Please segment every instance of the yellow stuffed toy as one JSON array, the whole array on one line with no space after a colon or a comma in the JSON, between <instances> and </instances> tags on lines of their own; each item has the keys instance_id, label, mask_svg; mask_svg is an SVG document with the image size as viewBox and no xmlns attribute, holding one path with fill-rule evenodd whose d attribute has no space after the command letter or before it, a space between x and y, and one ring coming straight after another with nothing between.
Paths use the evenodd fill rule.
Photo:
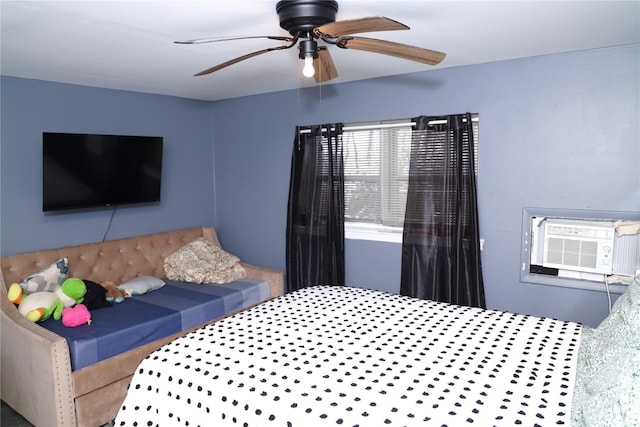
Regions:
<instances>
[{"instance_id":1,"label":"yellow stuffed toy","mask_svg":"<svg viewBox=\"0 0 640 427\"><path fill-rule=\"evenodd\" d=\"M86 293L86 286L82 280L75 278L69 278L64 281L61 286L52 292L47 291L35 292L26 296L21 286L17 283L12 284L8 291L8 298L10 302L18 305L18 311L28 319L34 322L43 321L52 316L55 320L60 320L64 308L73 306L82 302Z\"/></svg>"}]
</instances>

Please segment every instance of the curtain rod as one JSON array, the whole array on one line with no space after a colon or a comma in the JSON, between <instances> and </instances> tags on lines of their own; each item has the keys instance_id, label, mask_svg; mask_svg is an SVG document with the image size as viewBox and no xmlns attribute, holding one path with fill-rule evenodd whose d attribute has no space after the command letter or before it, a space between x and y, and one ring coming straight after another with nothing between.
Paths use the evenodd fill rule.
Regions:
<instances>
[{"instance_id":1,"label":"curtain rod","mask_svg":"<svg viewBox=\"0 0 640 427\"><path fill-rule=\"evenodd\" d=\"M373 129L390 128L415 126L415 122L403 122L401 123L392 123L380 124L360 125L344 126L342 131L370 130Z\"/></svg>"},{"instance_id":2,"label":"curtain rod","mask_svg":"<svg viewBox=\"0 0 640 427\"><path fill-rule=\"evenodd\" d=\"M344 126L342 131L351 131L368 130L386 128L409 127L415 126L415 122L408 122L389 123L381 124L374 124L360 125ZM427 123L430 125L442 124L446 123L446 120L434 120ZM301 129L299 133L310 133L310 129ZM478 122L478 117L472 118L472 122Z\"/></svg>"}]
</instances>

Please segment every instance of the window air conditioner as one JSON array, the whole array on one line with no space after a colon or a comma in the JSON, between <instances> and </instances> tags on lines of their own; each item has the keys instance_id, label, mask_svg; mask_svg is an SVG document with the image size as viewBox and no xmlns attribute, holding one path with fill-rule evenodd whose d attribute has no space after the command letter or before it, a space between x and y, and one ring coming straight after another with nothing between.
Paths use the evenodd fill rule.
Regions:
<instances>
[{"instance_id":1,"label":"window air conditioner","mask_svg":"<svg viewBox=\"0 0 640 427\"><path fill-rule=\"evenodd\" d=\"M634 276L638 247L638 235L628 235L618 236L613 222L578 220L555 218L547 218L541 222L543 230L543 238L542 265L546 267L590 273L609 275L614 274Z\"/></svg>"}]
</instances>

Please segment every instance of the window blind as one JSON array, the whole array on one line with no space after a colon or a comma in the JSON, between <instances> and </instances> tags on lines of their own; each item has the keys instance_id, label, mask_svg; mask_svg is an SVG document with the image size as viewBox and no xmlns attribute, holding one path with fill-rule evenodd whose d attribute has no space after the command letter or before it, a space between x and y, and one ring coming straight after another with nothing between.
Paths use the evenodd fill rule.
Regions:
<instances>
[{"instance_id":1,"label":"window blind","mask_svg":"<svg viewBox=\"0 0 640 427\"><path fill-rule=\"evenodd\" d=\"M347 124L343 129L344 167L345 222L364 223L389 227L403 227L405 214L413 126L409 119ZM437 162L446 146L446 141L433 145L433 160ZM478 130L477 114L473 114L473 129L477 152ZM475 169L477 172L477 154L475 160Z\"/></svg>"}]
</instances>

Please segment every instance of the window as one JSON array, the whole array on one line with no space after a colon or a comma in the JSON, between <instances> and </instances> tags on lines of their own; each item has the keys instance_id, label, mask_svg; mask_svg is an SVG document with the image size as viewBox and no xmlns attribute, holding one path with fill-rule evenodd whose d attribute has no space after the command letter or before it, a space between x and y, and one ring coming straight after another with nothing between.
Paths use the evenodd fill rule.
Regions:
<instances>
[{"instance_id":1,"label":"window","mask_svg":"<svg viewBox=\"0 0 640 427\"><path fill-rule=\"evenodd\" d=\"M402 242L402 228L404 223L409 171L412 133L413 126L409 119L345 124L343 136L345 191L345 232L347 238L398 242ZM473 122L477 170L478 116L474 113Z\"/></svg>"}]
</instances>

